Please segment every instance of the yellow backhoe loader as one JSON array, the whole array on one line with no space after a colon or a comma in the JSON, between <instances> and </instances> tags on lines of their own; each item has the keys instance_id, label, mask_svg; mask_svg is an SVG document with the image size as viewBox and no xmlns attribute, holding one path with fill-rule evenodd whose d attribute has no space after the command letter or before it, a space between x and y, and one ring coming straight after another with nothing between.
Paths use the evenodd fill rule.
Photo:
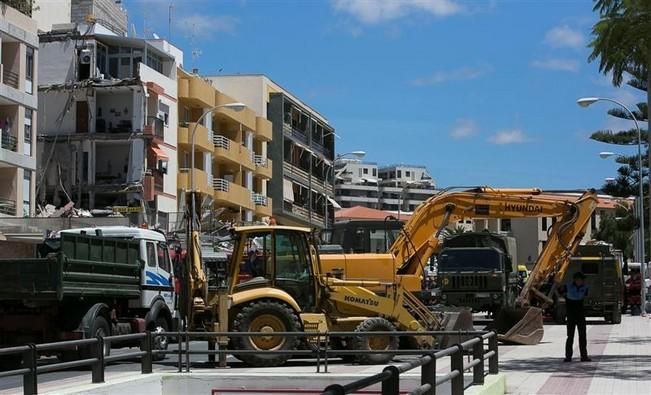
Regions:
<instances>
[{"instance_id":1,"label":"yellow backhoe loader","mask_svg":"<svg viewBox=\"0 0 651 395\"><path fill-rule=\"evenodd\" d=\"M570 258L583 237L587 226L597 204L597 197L593 191L587 191L577 199L570 196L563 198L543 196L541 189L493 189L486 186L468 190L452 192L446 191L433 196L418 207L386 254L332 254L320 256L324 272L340 273L341 278L348 280L365 280L388 281L402 284L403 288L419 295L423 289L424 271L431 257L437 253L442 243L440 237L444 229L459 220L470 219L552 217L558 219L548 231L548 240L537 260L528 282L516 300L516 312L503 309L494 321L503 341L522 344L537 344L543 337L542 315L541 310L529 306L545 306L553 301L549 297L567 269ZM541 290L546 288L552 278L555 285L545 293ZM381 293L382 289L372 288Z\"/></svg>"},{"instance_id":2,"label":"yellow backhoe loader","mask_svg":"<svg viewBox=\"0 0 651 395\"><path fill-rule=\"evenodd\" d=\"M232 228L230 232L233 246L228 265L227 285L220 290L209 290L200 255L198 231L191 231L187 276L188 302L185 318L189 329L193 331L279 332L374 331L396 331L396 336L358 336L341 341L339 346L353 349L376 350L378 354L366 354L356 357L360 363L387 363L392 357L392 351L398 347L399 331L422 331L448 329L459 330L472 329L472 318L469 312L457 313L454 320L450 320L451 315L433 313L399 283L374 281L348 281L331 277L322 272L318 255L311 237L311 229L279 226L249 226ZM230 338L229 343L236 357L254 366L276 366L288 360L292 356L264 352L270 350L294 350L301 346L310 346L298 336L246 336ZM429 348L440 346L445 339L434 339L428 336L416 336L415 340L420 347ZM366 287L384 288L383 294L379 295ZM237 350L256 350L261 352L238 354Z\"/></svg>"}]
</instances>

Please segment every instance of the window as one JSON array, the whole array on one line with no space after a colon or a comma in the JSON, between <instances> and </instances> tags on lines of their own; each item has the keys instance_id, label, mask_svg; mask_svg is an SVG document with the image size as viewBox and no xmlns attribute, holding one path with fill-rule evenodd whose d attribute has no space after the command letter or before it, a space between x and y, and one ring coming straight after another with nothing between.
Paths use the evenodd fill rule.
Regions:
<instances>
[{"instance_id":1,"label":"window","mask_svg":"<svg viewBox=\"0 0 651 395\"><path fill-rule=\"evenodd\" d=\"M31 109L25 108L24 133L24 154L30 156L31 155L32 131L32 119L33 113Z\"/></svg>"},{"instance_id":2,"label":"window","mask_svg":"<svg viewBox=\"0 0 651 395\"><path fill-rule=\"evenodd\" d=\"M511 230L511 220L509 219L501 219L500 222L500 231L505 232L510 232Z\"/></svg>"},{"instance_id":3,"label":"window","mask_svg":"<svg viewBox=\"0 0 651 395\"><path fill-rule=\"evenodd\" d=\"M411 176L411 172L409 171L405 171L405 175L406 177L410 177Z\"/></svg>"},{"instance_id":4,"label":"window","mask_svg":"<svg viewBox=\"0 0 651 395\"><path fill-rule=\"evenodd\" d=\"M34 49L28 46L26 50L26 92L32 95L33 91L33 87L34 65Z\"/></svg>"},{"instance_id":5,"label":"window","mask_svg":"<svg viewBox=\"0 0 651 395\"><path fill-rule=\"evenodd\" d=\"M397 170L397 178L401 178L402 177L402 173L401 170Z\"/></svg>"},{"instance_id":6,"label":"window","mask_svg":"<svg viewBox=\"0 0 651 395\"><path fill-rule=\"evenodd\" d=\"M547 221L547 217L543 217L541 218L542 224L542 231L547 231L548 227Z\"/></svg>"},{"instance_id":7,"label":"window","mask_svg":"<svg viewBox=\"0 0 651 395\"><path fill-rule=\"evenodd\" d=\"M300 234L294 233L276 233L275 241L276 253L276 268L275 277L287 279L303 279L310 273L309 266L309 259L307 253L307 247L304 239Z\"/></svg>"},{"instance_id":8,"label":"window","mask_svg":"<svg viewBox=\"0 0 651 395\"><path fill-rule=\"evenodd\" d=\"M269 276L272 272L270 265L272 264L271 253L271 249L272 245L270 232L251 234L244 240L243 255L243 259L240 265L240 273L247 276L254 277L264 277L269 278Z\"/></svg>"},{"instance_id":9,"label":"window","mask_svg":"<svg viewBox=\"0 0 651 395\"><path fill-rule=\"evenodd\" d=\"M369 169L368 168L364 168L363 170L363 174L368 175L369 172L368 171Z\"/></svg>"},{"instance_id":10,"label":"window","mask_svg":"<svg viewBox=\"0 0 651 395\"><path fill-rule=\"evenodd\" d=\"M157 246L157 253L159 265L160 269L164 270L166 272L171 272L171 267L169 258L169 254L167 250L167 247L165 243L158 243Z\"/></svg>"},{"instance_id":11,"label":"window","mask_svg":"<svg viewBox=\"0 0 651 395\"><path fill-rule=\"evenodd\" d=\"M147 265L150 267L155 267L156 265L156 253L154 243L150 242L146 242L147 261Z\"/></svg>"},{"instance_id":12,"label":"window","mask_svg":"<svg viewBox=\"0 0 651 395\"><path fill-rule=\"evenodd\" d=\"M31 175L32 175L31 171L24 170L23 191L23 216L30 216L30 208L31 198L30 200L31 192Z\"/></svg>"},{"instance_id":13,"label":"window","mask_svg":"<svg viewBox=\"0 0 651 395\"><path fill-rule=\"evenodd\" d=\"M375 168L373 168L372 174L375 178L377 175L377 169Z\"/></svg>"}]
</instances>

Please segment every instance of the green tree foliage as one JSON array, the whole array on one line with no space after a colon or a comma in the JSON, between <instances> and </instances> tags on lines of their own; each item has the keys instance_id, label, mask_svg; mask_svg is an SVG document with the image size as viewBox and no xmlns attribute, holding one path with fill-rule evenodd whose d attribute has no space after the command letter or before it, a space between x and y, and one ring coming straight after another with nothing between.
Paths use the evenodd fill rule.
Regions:
<instances>
[{"instance_id":1,"label":"green tree foliage","mask_svg":"<svg viewBox=\"0 0 651 395\"><path fill-rule=\"evenodd\" d=\"M2 0L2 3L7 5L30 17L32 16L32 11L36 9L36 0Z\"/></svg>"},{"instance_id":2,"label":"green tree foliage","mask_svg":"<svg viewBox=\"0 0 651 395\"><path fill-rule=\"evenodd\" d=\"M610 214L606 214L601 218L598 231L594 235L595 239L609 243L616 249L623 251L625 258L630 258L633 254L632 236L637 226L637 221L631 210L624 206L620 206L616 210L614 215Z\"/></svg>"},{"instance_id":3,"label":"green tree foliage","mask_svg":"<svg viewBox=\"0 0 651 395\"><path fill-rule=\"evenodd\" d=\"M457 225L456 227L452 228L448 228L444 229L443 234L444 238L448 238L466 233L467 232L469 232L463 226Z\"/></svg>"}]
</instances>

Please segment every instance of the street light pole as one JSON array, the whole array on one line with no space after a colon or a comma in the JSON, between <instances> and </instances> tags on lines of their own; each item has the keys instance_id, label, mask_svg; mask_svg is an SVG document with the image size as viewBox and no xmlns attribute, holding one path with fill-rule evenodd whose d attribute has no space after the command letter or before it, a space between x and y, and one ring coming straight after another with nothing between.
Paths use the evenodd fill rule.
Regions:
<instances>
[{"instance_id":1,"label":"street light pole","mask_svg":"<svg viewBox=\"0 0 651 395\"><path fill-rule=\"evenodd\" d=\"M211 114L218 109L225 108L238 112L243 110L246 106L244 104L237 102L231 103L218 105L211 108L200 116L194 125L191 134L191 157L190 180L190 189L192 200L191 205L192 213L190 231L194 231L194 228L196 216L196 205L195 200L196 200L194 179L195 157L195 137L198 126L208 114Z\"/></svg>"},{"instance_id":2,"label":"street light pole","mask_svg":"<svg viewBox=\"0 0 651 395\"><path fill-rule=\"evenodd\" d=\"M642 306L643 310L646 302L647 291L645 283L647 267L645 255L644 203L643 186L643 171L641 130L638 122L633 112L624 104L614 99L599 97L578 98L577 104L582 107L587 107L598 101L605 101L613 103L619 106L625 110L634 122L637 131L638 139L638 143L639 191L639 202L640 234L641 244L640 242L641 263L642 285L641 298L642 296ZM649 214L651 219L651 190L650 188ZM651 245L649 250L651 253Z\"/></svg>"}]
</instances>

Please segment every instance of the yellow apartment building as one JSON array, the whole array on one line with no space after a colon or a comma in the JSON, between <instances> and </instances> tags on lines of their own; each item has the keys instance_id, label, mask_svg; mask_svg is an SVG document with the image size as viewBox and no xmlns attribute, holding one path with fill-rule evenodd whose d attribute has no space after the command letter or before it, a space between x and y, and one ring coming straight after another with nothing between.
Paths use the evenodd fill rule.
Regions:
<instances>
[{"instance_id":1,"label":"yellow apartment building","mask_svg":"<svg viewBox=\"0 0 651 395\"><path fill-rule=\"evenodd\" d=\"M180 209L185 203L185 192L192 190L191 179L193 174L194 189L200 194L201 202L212 202L212 207L221 220L243 223L260 222L272 215L272 201L267 195L267 184L272 176L272 162L268 157L268 144L272 139L272 124L267 119L257 116L253 110L246 106L241 112L219 106L239 101L213 88L211 83L198 76L179 68L177 72L178 88L178 160L179 164L178 185L178 196ZM194 132L194 163L192 163L192 136ZM211 112L198 124L197 122L205 112Z\"/></svg>"}]
</instances>

